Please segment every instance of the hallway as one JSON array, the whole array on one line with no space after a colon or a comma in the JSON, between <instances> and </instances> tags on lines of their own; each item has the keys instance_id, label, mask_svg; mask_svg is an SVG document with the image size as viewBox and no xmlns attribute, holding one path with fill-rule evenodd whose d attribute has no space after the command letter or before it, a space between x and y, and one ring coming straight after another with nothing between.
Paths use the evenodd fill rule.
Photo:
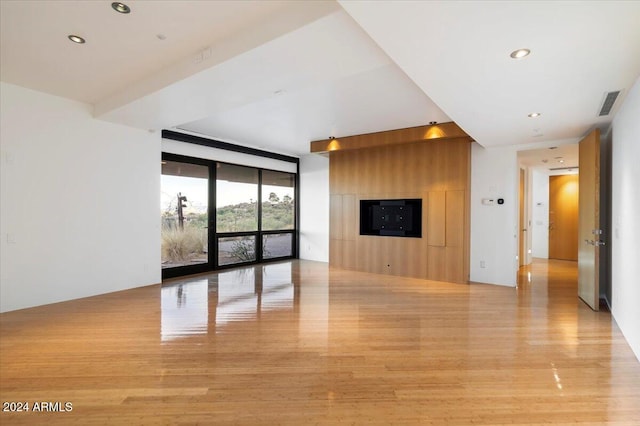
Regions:
<instances>
[{"instance_id":1,"label":"hallway","mask_svg":"<svg viewBox=\"0 0 640 426\"><path fill-rule=\"evenodd\" d=\"M478 284L462 285L332 269L322 262L289 261L229 270L172 281L158 285L8 313L0 315L0 390L2 401L60 401L74 404L71 413L0 412L1 424L249 424L526 424L545 423L640 424L640 365L608 312L593 312L577 298L575 262L538 260L521 271L518 289Z\"/></svg>"}]
</instances>

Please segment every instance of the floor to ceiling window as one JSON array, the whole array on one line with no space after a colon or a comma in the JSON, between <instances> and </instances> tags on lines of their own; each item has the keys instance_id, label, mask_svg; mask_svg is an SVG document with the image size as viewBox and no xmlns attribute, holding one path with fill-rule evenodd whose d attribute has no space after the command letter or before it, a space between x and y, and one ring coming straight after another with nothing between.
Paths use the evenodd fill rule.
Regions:
<instances>
[{"instance_id":1,"label":"floor to ceiling window","mask_svg":"<svg viewBox=\"0 0 640 426\"><path fill-rule=\"evenodd\" d=\"M259 229L259 172L256 168L217 163L216 168L216 228L218 253L216 265L220 266L257 261L257 233Z\"/></svg>"},{"instance_id":2,"label":"floor to ceiling window","mask_svg":"<svg viewBox=\"0 0 640 426\"><path fill-rule=\"evenodd\" d=\"M294 257L296 240L296 174L175 155L164 153L163 157L161 186L162 246L163 277L177 276L235 265L261 262L268 260Z\"/></svg>"},{"instance_id":3,"label":"floor to ceiling window","mask_svg":"<svg viewBox=\"0 0 640 426\"><path fill-rule=\"evenodd\" d=\"M295 174L264 170L262 174L261 185L262 190L261 205L262 218L261 222L262 236L262 255L263 259L279 258L293 255L293 232L281 232L295 229Z\"/></svg>"},{"instance_id":4,"label":"floor to ceiling window","mask_svg":"<svg viewBox=\"0 0 640 426\"><path fill-rule=\"evenodd\" d=\"M209 228L209 166L177 161L162 160L161 187L161 214L162 268L190 267L209 263Z\"/></svg>"}]
</instances>

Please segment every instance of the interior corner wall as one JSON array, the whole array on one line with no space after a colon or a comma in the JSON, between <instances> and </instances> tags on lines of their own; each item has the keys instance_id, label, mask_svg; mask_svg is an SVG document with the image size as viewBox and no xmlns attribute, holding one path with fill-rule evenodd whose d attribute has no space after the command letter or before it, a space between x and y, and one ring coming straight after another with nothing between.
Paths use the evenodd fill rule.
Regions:
<instances>
[{"instance_id":1,"label":"interior corner wall","mask_svg":"<svg viewBox=\"0 0 640 426\"><path fill-rule=\"evenodd\" d=\"M470 281L515 287L518 267L518 208L519 170L516 148L512 146L506 147L485 148L474 142L471 148L471 229L470 252ZM504 198L504 204L484 205L481 200L485 198L492 199Z\"/></svg>"},{"instance_id":2,"label":"interior corner wall","mask_svg":"<svg viewBox=\"0 0 640 426\"><path fill-rule=\"evenodd\" d=\"M160 258L160 134L93 119L90 105L0 82L1 116L0 120L1 178L0 226L1 230L0 307L3 312L159 283L161 279Z\"/></svg>"},{"instance_id":3,"label":"interior corner wall","mask_svg":"<svg viewBox=\"0 0 640 426\"><path fill-rule=\"evenodd\" d=\"M612 291L612 314L636 356L640 361L640 286L637 281L640 274L640 225L637 220L640 213L640 169L637 164L640 157L640 88L640 77L627 95L624 103L614 118L612 130L613 139L612 144L612 225L613 229L611 277Z\"/></svg>"},{"instance_id":4,"label":"interior corner wall","mask_svg":"<svg viewBox=\"0 0 640 426\"><path fill-rule=\"evenodd\" d=\"M300 234L300 247L299 254L301 259L312 260L323 262L329 262L329 158L318 154L311 154L300 157L300 224L299 228Z\"/></svg>"},{"instance_id":5,"label":"interior corner wall","mask_svg":"<svg viewBox=\"0 0 640 426\"><path fill-rule=\"evenodd\" d=\"M532 223L530 228L532 231L532 254L534 258L539 258L548 259L548 254L549 224L548 220L549 216L549 178L548 174L538 170L532 170Z\"/></svg>"}]
</instances>

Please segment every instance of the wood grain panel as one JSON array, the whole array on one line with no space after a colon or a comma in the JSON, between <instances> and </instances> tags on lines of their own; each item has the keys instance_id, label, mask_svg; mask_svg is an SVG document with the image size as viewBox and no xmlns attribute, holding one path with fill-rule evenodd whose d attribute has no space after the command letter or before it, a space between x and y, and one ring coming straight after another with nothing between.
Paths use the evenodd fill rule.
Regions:
<instances>
[{"instance_id":1,"label":"wood grain panel","mask_svg":"<svg viewBox=\"0 0 640 426\"><path fill-rule=\"evenodd\" d=\"M379 146L366 149L335 151L330 153L330 189L332 197L331 221L339 221L341 225L331 226L331 237L344 243L340 245L333 244L340 252L339 256L330 254L331 266L345 265L356 270L378 273L444 280L451 276L457 282L464 282L468 279L469 231L470 145L467 138L459 138L424 142ZM423 238L359 236L359 201L365 199L399 199L404 198L421 198L423 202ZM458 247L462 250L444 251L428 251L429 244L439 248ZM355 259L346 259L349 253L355 253ZM345 245L344 241L353 241L354 245Z\"/></svg>"},{"instance_id":2,"label":"wood grain panel","mask_svg":"<svg viewBox=\"0 0 640 426\"><path fill-rule=\"evenodd\" d=\"M594 310L599 310L599 295L600 251L599 246L594 243L600 240L600 235L596 235L592 232L600 229L600 129L595 129L579 143L579 165L580 169L579 176L579 216L578 283L578 296Z\"/></svg>"},{"instance_id":3,"label":"wood grain panel","mask_svg":"<svg viewBox=\"0 0 640 426\"><path fill-rule=\"evenodd\" d=\"M356 244L355 240L342 240L342 267L346 269L352 269L350 270L356 269L357 261L356 262L357 257Z\"/></svg>"},{"instance_id":4,"label":"wood grain panel","mask_svg":"<svg viewBox=\"0 0 640 426\"><path fill-rule=\"evenodd\" d=\"M357 217L358 208L356 208L356 198L354 194L343 194L342 205L343 229L342 239L350 241L354 241L358 233L359 235L359 221Z\"/></svg>"},{"instance_id":5,"label":"wood grain panel","mask_svg":"<svg viewBox=\"0 0 640 426\"><path fill-rule=\"evenodd\" d=\"M329 249L330 249L329 255L330 265L335 267L340 268L344 267L343 257L343 240L330 239Z\"/></svg>"},{"instance_id":6,"label":"wood grain panel","mask_svg":"<svg viewBox=\"0 0 640 426\"><path fill-rule=\"evenodd\" d=\"M461 227L460 224L464 224L465 208L465 191L446 191L446 242L446 247L463 247L464 241L464 226Z\"/></svg>"},{"instance_id":7,"label":"wood grain panel","mask_svg":"<svg viewBox=\"0 0 640 426\"><path fill-rule=\"evenodd\" d=\"M428 273L427 279L438 281L446 281L447 277L447 267L446 248L444 247L429 246L427 249L427 253Z\"/></svg>"},{"instance_id":8,"label":"wood grain panel","mask_svg":"<svg viewBox=\"0 0 640 426\"><path fill-rule=\"evenodd\" d=\"M463 246L447 246L445 249L445 261L446 267L444 272L445 276L443 281L458 283L467 283L467 278L464 273L463 260L462 254L463 250Z\"/></svg>"},{"instance_id":9,"label":"wood grain panel","mask_svg":"<svg viewBox=\"0 0 640 426\"><path fill-rule=\"evenodd\" d=\"M333 139L328 139L316 141L312 141L310 145L310 152L314 153L327 152L332 152L376 147L379 146L404 144L414 142L425 141L442 140L454 138L465 138L469 143L471 139L458 125L452 122L430 125L372 133L360 135L341 137Z\"/></svg>"},{"instance_id":10,"label":"wood grain panel","mask_svg":"<svg viewBox=\"0 0 640 426\"><path fill-rule=\"evenodd\" d=\"M446 240L446 193L443 191L430 191L427 203L427 244L430 246L437 246L444 247Z\"/></svg>"},{"instance_id":11,"label":"wood grain panel","mask_svg":"<svg viewBox=\"0 0 640 426\"><path fill-rule=\"evenodd\" d=\"M343 194L330 194L330 239L340 240L343 239L343 228L344 224L343 215Z\"/></svg>"}]
</instances>

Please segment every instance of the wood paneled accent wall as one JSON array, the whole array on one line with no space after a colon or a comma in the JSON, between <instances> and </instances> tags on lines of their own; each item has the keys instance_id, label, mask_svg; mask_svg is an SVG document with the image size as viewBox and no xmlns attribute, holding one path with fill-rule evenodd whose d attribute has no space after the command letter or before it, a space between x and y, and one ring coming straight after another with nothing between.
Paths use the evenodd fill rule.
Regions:
<instances>
[{"instance_id":1,"label":"wood paneled accent wall","mask_svg":"<svg viewBox=\"0 0 640 426\"><path fill-rule=\"evenodd\" d=\"M463 283L469 282L469 236L470 150L469 137L464 137L349 150L331 151L330 156L330 265L341 268L378 273ZM359 235L359 204L362 199L399 199L404 198L422 198L422 238L408 238Z\"/></svg>"}]
</instances>

